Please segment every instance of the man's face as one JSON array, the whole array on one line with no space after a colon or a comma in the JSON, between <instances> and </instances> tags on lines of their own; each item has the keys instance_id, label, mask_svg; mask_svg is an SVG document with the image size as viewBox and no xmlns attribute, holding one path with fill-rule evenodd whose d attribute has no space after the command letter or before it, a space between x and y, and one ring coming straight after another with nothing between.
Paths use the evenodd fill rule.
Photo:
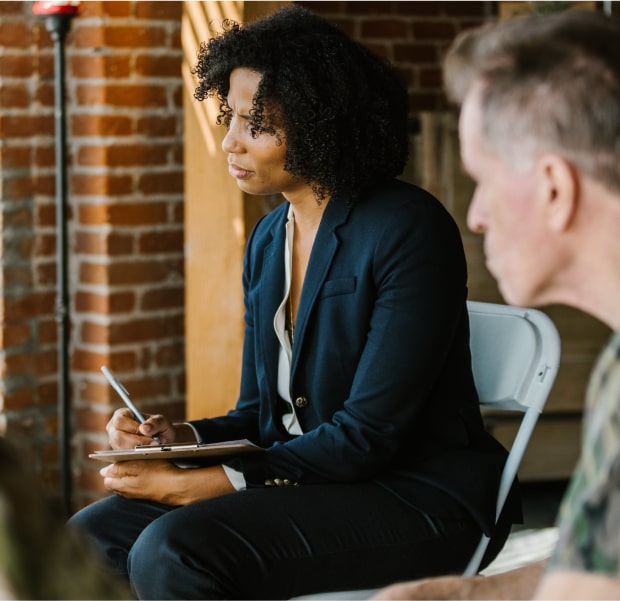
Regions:
<instances>
[{"instance_id":1,"label":"man's face","mask_svg":"<svg viewBox=\"0 0 620 601\"><path fill-rule=\"evenodd\" d=\"M522 306L533 306L547 300L545 294L553 274L551 262L552 253L546 252L552 242L547 235L541 199L542 190L539 173L534 160L531 167L517 169L498 157L485 147L482 135L482 115L480 103L480 87L474 87L468 94L463 104L459 122L459 129L462 161L465 169L476 182L476 188L468 212L468 226L472 231L484 234L484 249L487 267L497 280L502 294L507 303ZM506 140L506 144L519 144L519 140Z\"/></svg>"}]
</instances>

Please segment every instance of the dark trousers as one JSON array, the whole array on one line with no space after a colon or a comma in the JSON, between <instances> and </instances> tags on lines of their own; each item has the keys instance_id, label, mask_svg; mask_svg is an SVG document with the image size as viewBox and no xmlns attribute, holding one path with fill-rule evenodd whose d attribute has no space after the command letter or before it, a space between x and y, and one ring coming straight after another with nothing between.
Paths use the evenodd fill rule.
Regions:
<instances>
[{"instance_id":1,"label":"dark trousers","mask_svg":"<svg viewBox=\"0 0 620 601\"><path fill-rule=\"evenodd\" d=\"M438 520L418 511L372 482L315 486L251 489L182 507L171 507L151 502L112 496L84 508L71 519L70 524L87 532L116 573L127 575L135 594L141 599L283 599L316 592L374 588L398 581L438 574L457 573L463 570L480 537L480 529L470 520Z\"/></svg>"}]
</instances>

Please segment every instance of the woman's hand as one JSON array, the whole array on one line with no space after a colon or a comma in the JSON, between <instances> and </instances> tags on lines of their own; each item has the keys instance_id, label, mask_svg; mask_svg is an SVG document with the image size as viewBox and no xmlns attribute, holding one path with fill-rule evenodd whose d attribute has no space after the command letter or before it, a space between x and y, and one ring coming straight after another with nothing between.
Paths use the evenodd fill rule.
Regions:
<instances>
[{"instance_id":1,"label":"woman's hand","mask_svg":"<svg viewBox=\"0 0 620 601\"><path fill-rule=\"evenodd\" d=\"M195 437L188 426L184 424L174 425L164 415L145 415L146 421L141 424L135 419L132 412L127 408L122 408L115 411L106 428L109 438L109 442L112 449L121 449L132 448L139 445L159 444L152 437L157 436L162 444L170 444L176 442L190 442L195 441Z\"/></svg>"},{"instance_id":2,"label":"woman's hand","mask_svg":"<svg viewBox=\"0 0 620 601\"><path fill-rule=\"evenodd\" d=\"M145 499L170 505L185 505L235 491L221 466L182 469L167 460L136 460L111 464L99 470L104 479L104 486L109 491L128 498Z\"/></svg>"}]
</instances>

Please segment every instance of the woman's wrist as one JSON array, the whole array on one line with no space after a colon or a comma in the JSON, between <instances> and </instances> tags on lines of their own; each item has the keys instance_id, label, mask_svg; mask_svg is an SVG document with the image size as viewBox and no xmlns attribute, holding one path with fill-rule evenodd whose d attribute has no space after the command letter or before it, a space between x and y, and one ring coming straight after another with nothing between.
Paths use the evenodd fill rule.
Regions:
<instances>
[{"instance_id":1,"label":"woman's wrist","mask_svg":"<svg viewBox=\"0 0 620 601\"><path fill-rule=\"evenodd\" d=\"M189 423L185 422L174 423L175 430L176 432L175 441L180 443L187 442L189 443L194 442L202 442L196 431Z\"/></svg>"}]
</instances>

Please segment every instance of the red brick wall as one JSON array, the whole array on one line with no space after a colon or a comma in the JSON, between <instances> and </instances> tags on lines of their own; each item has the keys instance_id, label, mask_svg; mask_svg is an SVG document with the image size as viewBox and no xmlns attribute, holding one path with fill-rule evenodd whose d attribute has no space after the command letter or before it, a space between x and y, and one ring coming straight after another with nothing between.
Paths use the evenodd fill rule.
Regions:
<instances>
[{"instance_id":1,"label":"red brick wall","mask_svg":"<svg viewBox=\"0 0 620 601\"><path fill-rule=\"evenodd\" d=\"M495 15L497 2L455 1L450 2L434 1L380 1L298 2L336 23L350 35L389 60L399 68L408 86L412 112L446 109L446 103L442 88L440 65L443 53L456 34Z\"/></svg>"},{"instance_id":2,"label":"red brick wall","mask_svg":"<svg viewBox=\"0 0 620 601\"><path fill-rule=\"evenodd\" d=\"M183 145L181 94L181 2L134 1L82 2L82 14L73 20L66 44L67 70L70 284L73 503L76 508L103 494L97 466L85 458L89 451L106 445L104 426L119 400L100 375L99 366L107 363L120 377L145 412L163 411L175 419L184 418ZM0 165L2 314L0 351L2 416L8 436L24 444L53 494L59 495L59 463L57 437L57 327L54 317L56 265L53 44L41 20L31 14L32 2L0 2ZM456 32L487 17L494 2L343 2L308 2L311 9L337 22L347 31L399 65L408 82L413 111L444 108L439 71L441 53Z\"/></svg>"},{"instance_id":3,"label":"red brick wall","mask_svg":"<svg viewBox=\"0 0 620 601\"><path fill-rule=\"evenodd\" d=\"M118 373L135 400L147 411L163 411L179 420L184 414L183 170L181 92L180 2L90 2L83 2L81 16L73 20L66 44L69 159L69 201L72 428L73 470L75 478L74 506L81 506L102 492L97 466L85 458L89 451L106 445L104 426L119 400L104 381L98 368L105 363ZM54 305L56 287L53 44L41 21L31 14L31 2L1 2L0 40L2 161L3 406L8 436L26 443L52 490L58 490L58 455L56 438L57 356Z\"/></svg>"},{"instance_id":4,"label":"red brick wall","mask_svg":"<svg viewBox=\"0 0 620 601\"><path fill-rule=\"evenodd\" d=\"M73 238L74 307L73 368L75 422L75 464L78 471L77 490L98 490L101 480L85 455L105 444L104 427L112 407L118 406L119 398L102 379L99 369L105 363L117 374L138 404L147 412L163 412L178 420L184 416L184 389L183 184L180 17L181 2L115 2L84 2L82 15L73 23L69 60L70 78L68 89L71 100L72 200L75 207Z\"/></svg>"}]
</instances>

